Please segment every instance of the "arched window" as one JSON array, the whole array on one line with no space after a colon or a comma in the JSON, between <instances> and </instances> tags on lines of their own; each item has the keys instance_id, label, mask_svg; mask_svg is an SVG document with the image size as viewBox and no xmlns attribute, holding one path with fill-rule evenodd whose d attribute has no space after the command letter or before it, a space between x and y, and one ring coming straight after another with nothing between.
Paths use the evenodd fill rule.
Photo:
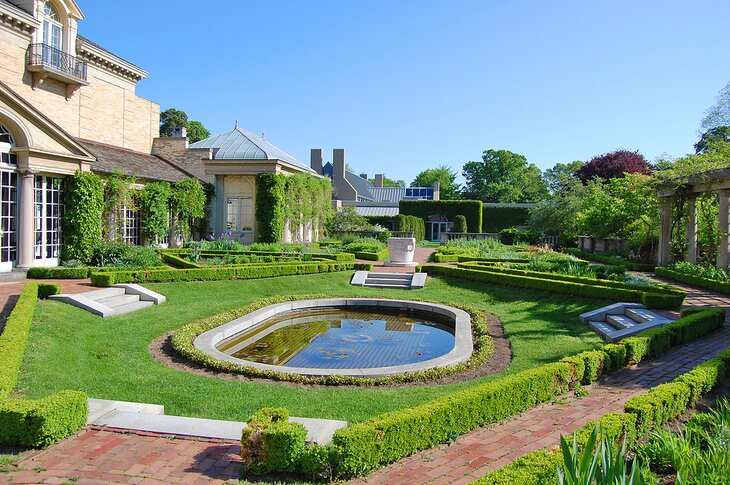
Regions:
<instances>
[{"instance_id":1,"label":"arched window","mask_svg":"<svg viewBox=\"0 0 730 485\"><path fill-rule=\"evenodd\" d=\"M63 49L63 27L61 21L61 17L55 6L48 0L46 0L43 7L43 36L42 43L44 44L43 55L43 60L54 66L58 67L61 61L60 53Z\"/></svg>"},{"instance_id":2,"label":"arched window","mask_svg":"<svg viewBox=\"0 0 730 485\"><path fill-rule=\"evenodd\" d=\"M10 132L4 125L0 124L0 164L16 165L17 163L16 155L10 152L10 149L15 146L15 141L12 134Z\"/></svg>"}]
</instances>

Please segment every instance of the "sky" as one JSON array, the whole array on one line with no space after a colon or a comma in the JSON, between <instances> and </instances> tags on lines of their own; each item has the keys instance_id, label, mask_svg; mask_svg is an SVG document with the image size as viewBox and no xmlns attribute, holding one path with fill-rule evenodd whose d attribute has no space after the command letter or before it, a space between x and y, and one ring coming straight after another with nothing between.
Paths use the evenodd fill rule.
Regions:
<instances>
[{"instance_id":1,"label":"sky","mask_svg":"<svg viewBox=\"0 0 730 485\"><path fill-rule=\"evenodd\" d=\"M310 148L324 148L326 161L331 160L332 148L345 148L348 163L357 173L381 174L410 183L421 170L445 164L460 173L465 162L479 159L485 149L505 149L521 154L542 169L619 149L639 150L650 162L663 154L678 157L694 150L702 115L730 79L730 2L726 0L555 1L429 0L307 0L118 1L76 0L87 18L79 24L79 33L150 73L138 86L137 94L160 104L162 110L176 107L202 123L214 134L233 129L235 122L308 164Z\"/></svg>"}]
</instances>

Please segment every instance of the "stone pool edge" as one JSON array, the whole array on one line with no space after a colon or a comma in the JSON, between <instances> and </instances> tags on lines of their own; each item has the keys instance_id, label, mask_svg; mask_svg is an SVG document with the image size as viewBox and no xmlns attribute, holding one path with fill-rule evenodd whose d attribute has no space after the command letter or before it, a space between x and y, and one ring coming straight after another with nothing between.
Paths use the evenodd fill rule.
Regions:
<instances>
[{"instance_id":1,"label":"stone pool edge","mask_svg":"<svg viewBox=\"0 0 730 485\"><path fill-rule=\"evenodd\" d=\"M246 366L260 370L307 376L322 376L343 375L357 377L375 378L427 370L436 367L446 367L466 362L471 358L473 351L473 342L470 315L464 310L434 303L405 300L392 300L372 298L333 298L301 300L279 303L262 308L210 330L195 338L193 344L195 348L218 360ZM435 313L453 320L455 331L454 348L445 355L422 362L397 366L370 368L336 369L286 367L248 361L230 356L216 349L216 345L238 333L261 323L267 319L289 312L311 308L346 308L350 307L366 307L396 309L410 309Z\"/></svg>"}]
</instances>

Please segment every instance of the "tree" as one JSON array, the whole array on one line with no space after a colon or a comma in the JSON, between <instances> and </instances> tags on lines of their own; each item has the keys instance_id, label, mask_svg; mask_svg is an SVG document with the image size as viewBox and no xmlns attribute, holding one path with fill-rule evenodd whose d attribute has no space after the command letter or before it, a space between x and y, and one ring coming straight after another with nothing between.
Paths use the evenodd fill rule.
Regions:
<instances>
[{"instance_id":1,"label":"tree","mask_svg":"<svg viewBox=\"0 0 730 485\"><path fill-rule=\"evenodd\" d=\"M706 110L700 126L703 131L707 131L722 126L730 126L730 82L728 82L724 88L718 93L715 104Z\"/></svg>"},{"instance_id":2,"label":"tree","mask_svg":"<svg viewBox=\"0 0 730 485\"><path fill-rule=\"evenodd\" d=\"M651 166L638 151L617 150L615 151L595 156L591 160L578 170L577 175L584 183L591 179L597 177L604 180L623 177L625 173L637 173L646 175L650 175L653 171Z\"/></svg>"},{"instance_id":3,"label":"tree","mask_svg":"<svg viewBox=\"0 0 730 485\"><path fill-rule=\"evenodd\" d=\"M205 128L201 122L197 121L188 121L188 115L183 111L171 108L160 113L160 137L172 137L174 129L183 127L187 129L187 134L190 144L210 136L210 132Z\"/></svg>"},{"instance_id":4,"label":"tree","mask_svg":"<svg viewBox=\"0 0 730 485\"><path fill-rule=\"evenodd\" d=\"M467 181L462 194L463 198L481 200L485 202L524 203L537 202L545 199L548 195L548 191L539 168L533 164L528 164L526 157L507 150L489 150L483 151L482 162L468 161L463 168L463 175Z\"/></svg>"},{"instance_id":5,"label":"tree","mask_svg":"<svg viewBox=\"0 0 730 485\"><path fill-rule=\"evenodd\" d=\"M694 146L696 154L704 153L709 147L713 143L721 142L730 143L730 126L718 126L708 130L701 135L701 139Z\"/></svg>"},{"instance_id":6,"label":"tree","mask_svg":"<svg viewBox=\"0 0 730 485\"><path fill-rule=\"evenodd\" d=\"M530 209L529 225L531 230L553 236L560 236L560 244L571 245L579 234L577 216L581 209L583 199L590 190L590 186L585 186L577 177L567 176L562 178L560 189L553 192L553 196L549 199L541 202L535 207Z\"/></svg>"},{"instance_id":7,"label":"tree","mask_svg":"<svg viewBox=\"0 0 730 485\"><path fill-rule=\"evenodd\" d=\"M188 122L188 118L186 112L171 108L160 113L160 137L172 137L174 128L183 127L187 128Z\"/></svg>"},{"instance_id":8,"label":"tree","mask_svg":"<svg viewBox=\"0 0 730 485\"><path fill-rule=\"evenodd\" d=\"M577 180L576 174L586 163L582 161L575 161L568 163L556 163L554 167L545 170L543 174L543 179L550 193L554 195L562 191L565 187L572 186L573 181Z\"/></svg>"},{"instance_id":9,"label":"tree","mask_svg":"<svg viewBox=\"0 0 730 485\"><path fill-rule=\"evenodd\" d=\"M190 143L194 143L209 137L212 134L198 121L189 121L187 127L187 136Z\"/></svg>"},{"instance_id":10,"label":"tree","mask_svg":"<svg viewBox=\"0 0 730 485\"><path fill-rule=\"evenodd\" d=\"M455 181L457 176L457 172L451 168L445 165L441 165L434 169L426 169L418 174L411 184L411 186L418 187L431 187L437 180L440 184L440 200L452 200L459 199L460 186Z\"/></svg>"},{"instance_id":11,"label":"tree","mask_svg":"<svg viewBox=\"0 0 730 485\"><path fill-rule=\"evenodd\" d=\"M406 184L404 180L395 180L384 176L383 179L383 187L393 187L404 188ZM373 177L372 179L368 179L373 185L375 184L375 180Z\"/></svg>"}]
</instances>

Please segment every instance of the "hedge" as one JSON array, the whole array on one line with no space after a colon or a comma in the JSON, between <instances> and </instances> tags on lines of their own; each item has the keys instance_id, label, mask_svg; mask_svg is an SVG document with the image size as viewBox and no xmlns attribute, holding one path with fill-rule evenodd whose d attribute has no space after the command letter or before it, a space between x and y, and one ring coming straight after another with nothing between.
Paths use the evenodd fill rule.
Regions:
<instances>
[{"instance_id":1,"label":"hedge","mask_svg":"<svg viewBox=\"0 0 730 485\"><path fill-rule=\"evenodd\" d=\"M50 396L37 400L0 400L0 443L8 445L35 447L45 447L61 439L74 433L86 425L88 413L87 395L77 391L61 391Z\"/></svg>"},{"instance_id":2,"label":"hedge","mask_svg":"<svg viewBox=\"0 0 730 485\"><path fill-rule=\"evenodd\" d=\"M383 249L375 253L369 252L356 251L352 253L356 259L360 259L376 261L386 261L389 257L389 252L387 248L383 248Z\"/></svg>"},{"instance_id":3,"label":"hedge","mask_svg":"<svg viewBox=\"0 0 730 485\"><path fill-rule=\"evenodd\" d=\"M622 344L606 344L598 349L568 357L557 363L548 364L452 394L418 406L378 416L367 421L338 430L334 435L333 442L337 475L347 477L368 472L382 465L453 439L459 435L525 410L562 394L573 384L580 382L588 384L597 380L601 373L617 369L627 364L627 348ZM637 418L614 414L602 417L601 426L612 436L625 435L633 439ZM667 333L676 332L677 328L698 323L696 319L717 321L718 309L709 309L698 314L681 319L665 327ZM689 339L699 337L699 332L685 335ZM704 326L706 331L710 332L710 326Z\"/></svg>"},{"instance_id":4,"label":"hedge","mask_svg":"<svg viewBox=\"0 0 730 485\"><path fill-rule=\"evenodd\" d=\"M33 267L28 270L28 278L35 279L82 279L89 278L92 273L138 270L148 269L167 269L167 266L162 265L145 268L139 267L95 267L91 266L73 267Z\"/></svg>"},{"instance_id":5,"label":"hedge","mask_svg":"<svg viewBox=\"0 0 730 485\"><path fill-rule=\"evenodd\" d=\"M726 294L730 294L730 283L717 280L708 279L686 274L664 267L656 267L654 271L656 275L680 282L685 283L699 287Z\"/></svg>"},{"instance_id":6,"label":"hedge","mask_svg":"<svg viewBox=\"0 0 730 485\"><path fill-rule=\"evenodd\" d=\"M396 231L411 232L413 233L413 237L418 241L422 241L425 237L425 223L423 218L404 214L400 214L395 217L395 222L394 226Z\"/></svg>"},{"instance_id":7,"label":"hedge","mask_svg":"<svg viewBox=\"0 0 730 485\"><path fill-rule=\"evenodd\" d=\"M657 266L653 264L641 263L626 260L618 257L600 254L586 251L575 248L564 248L563 251L572 255L585 259L600 262L606 264L627 267L630 271L649 272L654 271Z\"/></svg>"},{"instance_id":8,"label":"hedge","mask_svg":"<svg viewBox=\"0 0 730 485\"><path fill-rule=\"evenodd\" d=\"M405 215L416 216L426 221L428 217L436 214L446 216L448 220L453 221L457 215L463 215L467 218L468 232L474 233L478 233L482 232L482 202L471 200L401 200L399 203L399 213Z\"/></svg>"},{"instance_id":9,"label":"hedge","mask_svg":"<svg viewBox=\"0 0 730 485\"><path fill-rule=\"evenodd\" d=\"M238 250L202 250L200 253L201 257L218 257L242 255L269 256L275 256L279 257L286 256L297 257L302 254L296 252L266 251ZM343 262L348 261L355 261L354 255L350 253L328 253L313 252L304 254L310 255L315 259L325 259ZM178 256L190 254L190 249L176 249L174 250L166 250L165 253Z\"/></svg>"},{"instance_id":10,"label":"hedge","mask_svg":"<svg viewBox=\"0 0 730 485\"><path fill-rule=\"evenodd\" d=\"M625 440L629 448L649 432L657 429L670 420L678 417L698 401L700 397L724 380L727 367L730 362L730 348L717 357L704 362L670 382L650 389L647 393L629 400L624 407L624 413L610 412L576 432L579 443L585 444L586 438L595 427L599 426L603 434L618 442ZM536 450L521 457L513 463L485 475L475 483L479 485L510 485L516 483L527 485L550 483L556 483L557 475L557 468L563 464L563 459L560 451Z\"/></svg>"},{"instance_id":11,"label":"hedge","mask_svg":"<svg viewBox=\"0 0 730 485\"><path fill-rule=\"evenodd\" d=\"M91 278L92 285L105 287L120 283L142 283L184 281L207 281L241 279L251 279L341 271L364 268L364 266L352 263L304 262L295 264L252 264L243 266L230 266L184 269L146 270L121 271L102 273L92 273ZM372 265L367 265L371 271Z\"/></svg>"},{"instance_id":12,"label":"hedge","mask_svg":"<svg viewBox=\"0 0 730 485\"><path fill-rule=\"evenodd\" d=\"M529 264L530 260L526 258L484 258L459 254L446 254L435 252L432 257L434 262L440 263L463 262L476 262L499 263Z\"/></svg>"},{"instance_id":13,"label":"hedge","mask_svg":"<svg viewBox=\"0 0 730 485\"><path fill-rule=\"evenodd\" d=\"M332 442L339 456L337 467L340 475L349 476L365 473L382 465L453 439L457 436L531 408L540 403L546 402L567 391L574 366L567 363L553 363L524 371L514 375L455 393L415 407L378 416L367 421L340 429L334 435Z\"/></svg>"},{"instance_id":14,"label":"hedge","mask_svg":"<svg viewBox=\"0 0 730 485\"><path fill-rule=\"evenodd\" d=\"M529 218L529 208L521 207L502 207L485 205L483 208L483 219L481 228L481 232L486 233L497 233L504 229L516 226L523 226L528 224Z\"/></svg>"},{"instance_id":15,"label":"hedge","mask_svg":"<svg viewBox=\"0 0 730 485\"><path fill-rule=\"evenodd\" d=\"M60 293L60 284L27 283L24 288L0 335L0 444L44 447L72 433L85 426L88 412L86 394L73 391L63 391L36 401L7 399L17 383L18 374L25 349L36 303L39 296L45 296Z\"/></svg>"},{"instance_id":16,"label":"hedge","mask_svg":"<svg viewBox=\"0 0 730 485\"><path fill-rule=\"evenodd\" d=\"M171 265L175 267L182 268L198 268L202 267L194 262L193 262L166 251L162 251L160 254L162 261Z\"/></svg>"},{"instance_id":17,"label":"hedge","mask_svg":"<svg viewBox=\"0 0 730 485\"><path fill-rule=\"evenodd\" d=\"M286 184L285 175L272 173L261 173L256 176L256 198L255 207L256 221L259 235L257 241L272 243L280 242L283 238L285 224Z\"/></svg>"},{"instance_id":18,"label":"hedge","mask_svg":"<svg viewBox=\"0 0 730 485\"><path fill-rule=\"evenodd\" d=\"M529 271L482 267L470 269L431 265L421 265L420 270L430 274L441 275L481 282L497 284L590 298L601 299L610 299L619 301L642 302L649 308L662 309L675 309L680 307L685 297L685 293L661 288L644 289L639 285L632 285L624 283L544 273Z\"/></svg>"}]
</instances>

